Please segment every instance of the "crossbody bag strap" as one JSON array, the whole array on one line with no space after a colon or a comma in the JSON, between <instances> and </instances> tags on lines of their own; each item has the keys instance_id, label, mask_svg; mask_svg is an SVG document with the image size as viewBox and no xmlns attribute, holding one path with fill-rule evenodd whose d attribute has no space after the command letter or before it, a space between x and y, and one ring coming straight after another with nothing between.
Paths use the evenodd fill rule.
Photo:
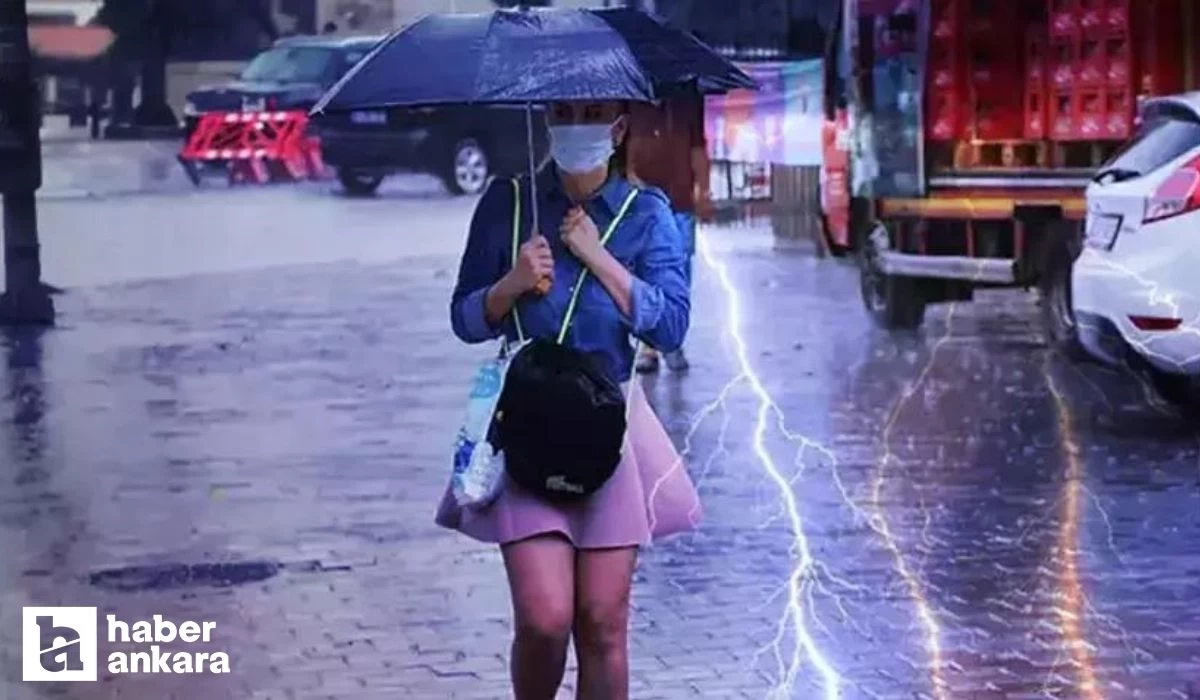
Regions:
<instances>
[{"instance_id":1,"label":"crossbody bag strap","mask_svg":"<svg viewBox=\"0 0 1200 700\"><path fill-rule=\"evenodd\" d=\"M578 299L589 270L585 266L581 271L573 290L571 298L560 329L557 340L559 345L564 342L577 305ZM640 192L637 188L633 188L625 199L614 218L607 228L600 240L602 247L606 244Z\"/></svg>"},{"instance_id":2,"label":"crossbody bag strap","mask_svg":"<svg viewBox=\"0 0 1200 700\"><path fill-rule=\"evenodd\" d=\"M514 198L514 203L512 227L511 267L515 269L518 260L520 240L521 202L519 178L512 178ZM515 301L512 311L519 341L524 342L525 336L517 305Z\"/></svg>"}]
</instances>

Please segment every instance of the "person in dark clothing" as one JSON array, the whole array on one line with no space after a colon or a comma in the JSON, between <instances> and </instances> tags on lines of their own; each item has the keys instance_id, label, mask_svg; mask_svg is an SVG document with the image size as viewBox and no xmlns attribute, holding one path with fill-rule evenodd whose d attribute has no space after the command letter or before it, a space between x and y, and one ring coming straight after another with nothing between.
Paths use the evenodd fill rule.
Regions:
<instances>
[{"instance_id":1,"label":"person in dark clothing","mask_svg":"<svg viewBox=\"0 0 1200 700\"><path fill-rule=\"evenodd\" d=\"M701 95L693 92L669 98L658 105L640 103L630 104L630 132L628 144L628 169L632 180L661 189L669 198L682 239L682 246L687 257L687 278L690 286L698 217L707 218L711 205L709 194L709 164L704 126L704 101ZM651 373L659 370L660 354L658 350L646 344L637 361L638 373ZM681 348L665 354L666 363L672 371L685 371L688 367L686 356Z\"/></svg>"}]
</instances>

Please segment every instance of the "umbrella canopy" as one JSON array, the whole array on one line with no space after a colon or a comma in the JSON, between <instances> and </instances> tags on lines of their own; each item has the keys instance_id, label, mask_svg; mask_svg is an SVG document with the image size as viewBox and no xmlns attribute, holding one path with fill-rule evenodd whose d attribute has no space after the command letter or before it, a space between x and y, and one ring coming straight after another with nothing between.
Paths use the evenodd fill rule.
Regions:
<instances>
[{"instance_id":1,"label":"umbrella canopy","mask_svg":"<svg viewBox=\"0 0 1200 700\"><path fill-rule=\"evenodd\" d=\"M755 87L754 81L728 61L686 33L667 26L642 11L623 9L560 9L498 10L490 13L430 15L386 38L373 52L346 75L316 106L313 112L439 104L523 104L567 100L618 100L655 101L664 89L683 84L693 85L702 92L722 92L730 89Z\"/></svg>"}]
</instances>

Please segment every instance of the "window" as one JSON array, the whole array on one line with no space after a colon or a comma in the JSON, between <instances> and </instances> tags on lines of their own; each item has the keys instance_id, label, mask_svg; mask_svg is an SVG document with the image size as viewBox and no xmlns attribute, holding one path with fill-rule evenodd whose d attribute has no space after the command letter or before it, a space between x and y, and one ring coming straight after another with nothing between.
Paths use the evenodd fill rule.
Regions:
<instances>
[{"instance_id":1,"label":"window","mask_svg":"<svg viewBox=\"0 0 1200 700\"><path fill-rule=\"evenodd\" d=\"M1167 117L1158 119L1148 124L1103 167L1101 171L1122 172L1127 173L1130 177L1146 174L1172 161L1200 145L1200 122L1177 119Z\"/></svg>"},{"instance_id":2,"label":"window","mask_svg":"<svg viewBox=\"0 0 1200 700\"><path fill-rule=\"evenodd\" d=\"M259 55L246 67L241 76L242 80L250 82L268 82L291 83L321 82L327 78L335 59L335 51L329 48L313 47L279 47L267 51Z\"/></svg>"}]
</instances>

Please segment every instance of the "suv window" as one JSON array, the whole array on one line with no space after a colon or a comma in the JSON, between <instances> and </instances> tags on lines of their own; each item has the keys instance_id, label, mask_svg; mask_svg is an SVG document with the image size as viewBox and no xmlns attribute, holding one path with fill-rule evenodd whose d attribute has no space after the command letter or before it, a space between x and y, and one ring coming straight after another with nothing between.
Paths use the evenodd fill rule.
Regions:
<instances>
[{"instance_id":1,"label":"suv window","mask_svg":"<svg viewBox=\"0 0 1200 700\"><path fill-rule=\"evenodd\" d=\"M1200 145L1200 123L1194 121L1163 117L1150 122L1107 163L1103 167L1101 171L1128 173L1129 178L1146 174L1166 164Z\"/></svg>"},{"instance_id":2,"label":"suv window","mask_svg":"<svg viewBox=\"0 0 1200 700\"><path fill-rule=\"evenodd\" d=\"M279 47L267 51L257 56L242 72L241 79L250 82L310 83L324 81L329 75L337 57L337 52L333 49L317 47Z\"/></svg>"}]
</instances>

